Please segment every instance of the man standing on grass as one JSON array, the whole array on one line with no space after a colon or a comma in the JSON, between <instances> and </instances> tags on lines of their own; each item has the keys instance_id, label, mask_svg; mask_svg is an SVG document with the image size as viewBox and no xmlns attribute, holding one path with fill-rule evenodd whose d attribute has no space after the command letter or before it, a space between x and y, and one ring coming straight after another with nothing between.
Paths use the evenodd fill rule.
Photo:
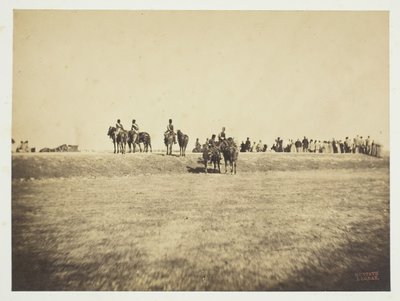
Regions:
<instances>
[{"instance_id":1,"label":"man standing on grass","mask_svg":"<svg viewBox=\"0 0 400 301\"><path fill-rule=\"evenodd\" d=\"M303 152L307 152L308 151L308 147L309 143L307 138L306 137L305 135L304 138L302 142L303 150Z\"/></svg>"},{"instance_id":2,"label":"man standing on grass","mask_svg":"<svg viewBox=\"0 0 400 301\"><path fill-rule=\"evenodd\" d=\"M302 146L302 144L298 138L297 141L295 143L296 151L297 153L301 152Z\"/></svg>"},{"instance_id":3,"label":"man standing on grass","mask_svg":"<svg viewBox=\"0 0 400 301\"><path fill-rule=\"evenodd\" d=\"M368 136L365 141L366 150L366 154L369 155L370 155L371 151L371 141L370 136Z\"/></svg>"}]
</instances>

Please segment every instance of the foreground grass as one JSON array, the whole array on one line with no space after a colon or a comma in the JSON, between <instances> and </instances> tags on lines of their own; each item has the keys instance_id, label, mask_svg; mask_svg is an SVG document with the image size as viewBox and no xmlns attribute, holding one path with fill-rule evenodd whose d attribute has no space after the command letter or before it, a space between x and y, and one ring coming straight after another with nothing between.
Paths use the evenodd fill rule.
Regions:
<instances>
[{"instance_id":1,"label":"foreground grass","mask_svg":"<svg viewBox=\"0 0 400 301\"><path fill-rule=\"evenodd\" d=\"M88 178L84 177L60 179L53 178L30 181L13 180L13 290L385 290L389 289L389 177L387 168L369 169L308 170L241 173L235 176L194 174L148 175ZM354 273L379 271L379 281L357 281Z\"/></svg>"}]
</instances>

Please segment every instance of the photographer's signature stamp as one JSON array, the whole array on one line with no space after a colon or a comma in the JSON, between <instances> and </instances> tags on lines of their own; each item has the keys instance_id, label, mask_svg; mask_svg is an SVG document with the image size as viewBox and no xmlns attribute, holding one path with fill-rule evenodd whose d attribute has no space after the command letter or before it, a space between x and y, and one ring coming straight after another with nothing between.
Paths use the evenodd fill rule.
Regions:
<instances>
[{"instance_id":1,"label":"photographer's signature stamp","mask_svg":"<svg viewBox=\"0 0 400 301\"><path fill-rule=\"evenodd\" d=\"M375 272L363 272L355 273L356 282L357 281L375 281L379 280L379 272L377 271L373 271Z\"/></svg>"}]
</instances>

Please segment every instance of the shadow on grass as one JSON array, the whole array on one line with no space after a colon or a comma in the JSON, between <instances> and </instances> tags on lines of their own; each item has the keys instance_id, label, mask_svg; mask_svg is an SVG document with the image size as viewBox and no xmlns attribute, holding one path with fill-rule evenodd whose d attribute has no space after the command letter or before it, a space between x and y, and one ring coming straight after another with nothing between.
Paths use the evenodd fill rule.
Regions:
<instances>
[{"instance_id":1,"label":"shadow on grass","mask_svg":"<svg viewBox=\"0 0 400 301\"><path fill-rule=\"evenodd\" d=\"M202 173L205 174L205 168L203 167L193 167L187 166L187 171L190 173L198 174ZM214 173L219 174L221 173L217 170L212 169L214 168L207 168L207 173Z\"/></svg>"},{"instance_id":2,"label":"shadow on grass","mask_svg":"<svg viewBox=\"0 0 400 301\"><path fill-rule=\"evenodd\" d=\"M175 154L175 153L167 155L164 151L164 153L151 153L157 156L166 157L170 156L173 157L180 157L180 156L179 154Z\"/></svg>"}]
</instances>

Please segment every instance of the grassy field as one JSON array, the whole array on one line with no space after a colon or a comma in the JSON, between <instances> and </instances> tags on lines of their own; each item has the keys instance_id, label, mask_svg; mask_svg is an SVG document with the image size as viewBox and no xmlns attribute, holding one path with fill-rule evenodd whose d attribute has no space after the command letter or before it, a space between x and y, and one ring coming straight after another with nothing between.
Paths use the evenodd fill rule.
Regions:
<instances>
[{"instance_id":1,"label":"grassy field","mask_svg":"<svg viewBox=\"0 0 400 301\"><path fill-rule=\"evenodd\" d=\"M388 290L390 286L389 221L389 160L357 155L271 154L239 154L238 175L205 174L196 154L189 154L186 158L168 157L158 154L136 154L116 155L105 153L77 153L73 154L14 154L12 160L12 242L13 290L239 290L243 291L320 290ZM358 273L379 272L379 280L360 281Z\"/></svg>"}]
</instances>

